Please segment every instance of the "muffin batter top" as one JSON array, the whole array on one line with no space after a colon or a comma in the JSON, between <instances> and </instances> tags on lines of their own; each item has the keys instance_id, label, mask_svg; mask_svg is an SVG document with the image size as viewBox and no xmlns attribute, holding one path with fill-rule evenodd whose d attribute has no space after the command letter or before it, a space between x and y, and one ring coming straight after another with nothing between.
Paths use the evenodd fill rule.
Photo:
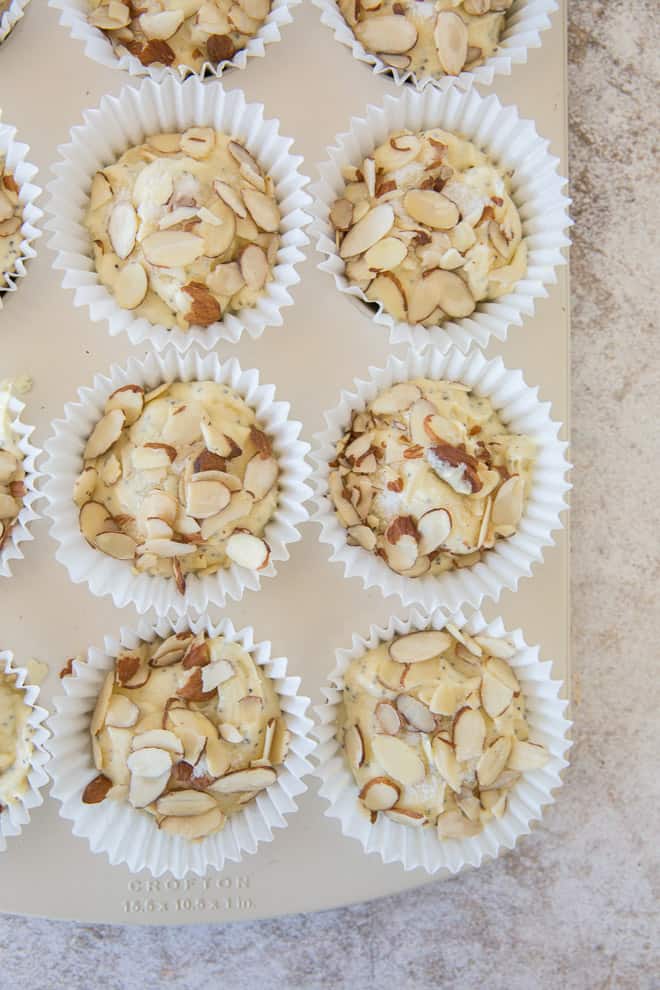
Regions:
<instances>
[{"instance_id":1,"label":"muffin batter top","mask_svg":"<svg viewBox=\"0 0 660 990\"><path fill-rule=\"evenodd\" d=\"M532 439L508 431L488 398L478 395L463 383L416 379L390 386L369 403L364 411L354 414L349 430L337 444L337 457L329 476L329 492L341 523L347 528L348 542L380 556L395 572L414 578L476 563L500 539L516 532L530 486L535 452Z\"/></svg>"},{"instance_id":2,"label":"muffin batter top","mask_svg":"<svg viewBox=\"0 0 660 990\"><path fill-rule=\"evenodd\" d=\"M15 264L21 253L20 247L22 240L21 231L22 221L22 208L19 202L19 188L12 173L6 166L4 158L0 155L0 290L7 285L7 275L11 275L15 270Z\"/></svg>"},{"instance_id":3,"label":"muffin batter top","mask_svg":"<svg viewBox=\"0 0 660 990\"><path fill-rule=\"evenodd\" d=\"M80 529L91 546L118 559L131 561L137 571L174 578L179 592L184 593L186 574L208 575L234 563L256 570L264 568L271 552L262 535L277 506L279 468L268 436L258 428L254 411L229 386L210 381L180 382L165 383L147 393L138 385L123 386L108 397L104 415L90 435L84 453L84 469L75 483L73 497L80 510Z\"/></svg>"},{"instance_id":4,"label":"muffin batter top","mask_svg":"<svg viewBox=\"0 0 660 990\"><path fill-rule=\"evenodd\" d=\"M411 826L434 826L440 839L469 837L478 834L492 817L501 817L506 810L508 793L523 772L543 766L549 758L545 747L530 740L519 680L506 660L514 655L515 649L508 641L481 636L472 637L450 624L443 630L415 632L381 645L353 661L347 669L337 734L360 792L360 800L374 821L379 812L399 823Z\"/></svg>"},{"instance_id":5,"label":"muffin batter top","mask_svg":"<svg viewBox=\"0 0 660 990\"><path fill-rule=\"evenodd\" d=\"M200 71L205 62L216 64L232 58L259 31L270 12L270 0L163 0L140 0L139 5L125 0L90 0L89 23L105 32L117 52L128 51L139 59L143 65L184 66L196 72Z\"/></svg>"},{"instance_id":6,"label":"muffin batter top","mask_svg":"<svg viewBox=\"0 0 660 990\"><path fill-rule=\"evenodd\" d=\"M83 795L84 803L97 803L107 798L125 801L155 817L160 830L196 840L222 829L227 819L277 779L277 769L285 760L290 738L273 683L245 649L221 636L212 637L187 631L121 652L104 682L90 726L93 755L99 775L89 783Z\"/></svg>"},{"instance_id":7,"label":"muffin batter top","mask_svg":"<svg viewBox=\"0 0 660 990\"><path fill-rule=\"evenodd\" d=\"M0 812L7 806L18 801L27 789L30 760L33 752L32 729L28 722L30 707L25 703L24 692L16 687L16 676L0 673Z\"/></svg>"},{"instance_id":8,"label":"muffin batter top","mask_svg":"<svg viewBox=\"0 0 660 990\"><path fill-rule=\"evenodd\" d=\"M95 174L85 223L93 242L95 263L100 280L114 296L118 304L155 324L186 330L192 325L205 327L242 308L255 306L271 276L279 246L280 213L272 180L243 145L228 136L205 127L193 127L183 133L153 134L144 144L127 150L116 163Z\"/></svg>"},{"instance_id":9,"label":"muffin batter top","mask_svg":"<svg viewBox=\"0 0 660 990\"><path fill-rule=\"evenodd\" d=\"M350 283L358 286L372 303L380 303L394 319L428 327L470 316L480 301L493 300L509 292L525 274L527 254L519 213L510 193L512 175L502 170L472 143L455 134L437 128L416 133L397 131L357 168L350 165L344 169L345 189L330 211L340 256L345 262L345 274Z\"/></svg>"},{"instance_id":10,"label":"muffin batter top","mask_svg":"<svg viewBox=\"0 0 660 990\"><path fill-rule=\"evenodd\" d=\"M412 71L419 80L427 77L440 78L446 75L456 76L464 70L470 70L482 64L496 52L506 21L506 13L512 4L511 0L387 0L338 0L342 14L364 48L381 58L385 63L402 71Z\"/></svg>"}]
</instances>

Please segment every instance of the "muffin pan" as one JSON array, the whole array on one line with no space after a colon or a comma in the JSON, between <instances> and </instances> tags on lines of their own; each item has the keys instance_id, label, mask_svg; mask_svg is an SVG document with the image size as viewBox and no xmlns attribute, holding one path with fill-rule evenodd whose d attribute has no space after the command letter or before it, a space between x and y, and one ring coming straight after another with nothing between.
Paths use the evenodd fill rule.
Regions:
<instances>
[{"instance_id":1,"label":"muffin pan","mask_svg":"<svg viewBox=\"0 0 660 990\"><path fill-rule=\"evenodd\" d=\"M0 911L90 922L166 924L242 920L327 908L413 888L430 880L426 872L382 861L342 835L336 823L323 816L327 805L317 794L318 781L306 776L307 790L272 842L215 872L175 879L112 865L74 833L45 787L43 805L32 810L31 821L0 856ZM317 267L321 257L309 247L281 327L273 327L260 339L220 344L219 360L236 356L243 368L258 368L262 381L275 383L278 397L291 402L291 417L302 422L305 441L324 428L323 411L335 407L340 390L367 376L368 366L383 367L393 351L386 334ZM208 609L212 622L226 615L236 627L253 626L256 640L271 640L273 656L288 656L290 674L302 677L301 692L318 704L335 652L374 624L386 627L392 616L406 613L397 599L343 577L341 568L330 564L316 524L307 522L276 577L221 610ZM242 88L248 101L266 103L264 117L280 120L281 132L294 137L293 153L306 156L300 171L316 180L315 163L324 161L336 135L349 129L351 115L363 116L368 105L400 92L394 83L370 72L334 41L312 6L302 6L278 43L241 73L229 73L221 84L228 89ZM36 384L26 400L26 419L35 425L34 443L42 447L76 390L113 365L146 358L149 344L132 345L126 335L111 337L102 323L91 323L85 310L76 308L52 267L54 254L42 243L15 295L0 315L3 340L1 378L29 374ZM32 525L33 539L3 585L3 649L12 651L19 666L32 656L50 664L50 674L41 689L40 703L52 713L54 697L64 693L58 675L66 660L138 623L134 607L115 608L110 598L93 597L85 585L71 583L56 555L45 518ZM45 185L58 149L88 108L97 106L106 92L115 95L130 81L125 74L89 61L79 43L57 24L57 11L45 7L40 18L27 17L10 44L0 52L0 84L12 97L4 112L16 124ZM552 661L552 678L564 682L563 697L569 696L568 537L563 529L529 578L480 607L487 621L501 616L506 629L522 628L526 642L540 645L540 659ZM557 284L503 344L492 342L485 354L523 372L527 385L539 388L539 400L552 403L551 418L568 423L568 277L561 268ZM533 120L566 174L565 6L563 2L539 49L491 88L505 106L516 106L521 116ZM40 73L49 81L39 105L31 98L32 82L25 50L40 50ZM562 820L562 793L551 813L555 825ZM521 839L523 848L544 839L538 835Z\"/></svg>"}]
</instances>

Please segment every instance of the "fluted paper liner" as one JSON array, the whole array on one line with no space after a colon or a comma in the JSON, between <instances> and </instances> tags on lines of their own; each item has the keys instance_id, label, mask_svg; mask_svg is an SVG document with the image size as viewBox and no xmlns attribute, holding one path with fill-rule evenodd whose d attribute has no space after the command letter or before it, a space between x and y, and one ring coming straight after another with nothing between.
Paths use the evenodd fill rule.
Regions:
<instances>
[{"instance_id":1,"label":"fluted paper liner","mask_svg":"<svg viewBox=\"0 0 660 990\"><path fill-rule=\"evenodd\" d=\"M13 654L8 651L0 651L0 673L16 677L15 686L24 692L24 702L31 709L28 722L32 729L32 743L33 747L28 776L28 788L18 801L8 805L4 811L0 811L0 853L7 848L6 839L20 834L23 827L30 822L30 810L44 803L40 790L49 779L45 767L50 757L44 745L50 734L43 723L49 713L37 705L40 687L29 683L29 676L26 668L15 666Z\"/></svg>"},{"instance_id":2,"label":"fluted paper liner","mask_svg":"<svg viewBox=\"0 0 660 990\"><path fill-rule=\"evenodd\" d=\"M42 191L32 180L36 177L38 169L25 160L30 146L15 140L16 128L0 122L0 157L5 158L6 167L11 170L19 189L19 201L22 207L21 245L20 254L14 263L14 270L10 273L0 272L0 311L6 294L16 291L20 279L26 275L26 262L36 256L36 251L32 243L42 235L38 225L43 213L35 204Z\"/></svg>"},{"instance_id":3,"label":"fluted paper liner","mask_svg":"<svg viewBox=\"0 0 660 990\"><path fill-rule=\"evenodd\" d=\"M333 276L337 288L355 299L376 323L388 328L392 344L409 343L420 349L430 344L444 348L451 343L466 351L474 341L484 348L492 336L504 342L509 326L522 324L524 318L534 313L534 300L548 295L545 286L556 283L556 267L567 263L561 251L571 243L566 233L571 222L568 215L569 199L561 192L567 181L556 172L560 160L548 153L548 142L539 136L532 121L521 119L515 107L503 107L495 95L482 98L475 90L463 94L453 88L444 93L429 87L421 94L407 89L400 97L386 96L382 107L368 106L365 118L352 118L350 131L339 135L328 151L330 159L319 167L320 181L312 186L314 223L310 229L319 252L325 256L319 267ZM494 301L479 302L471 317L447 321L434 328L395 320L381 306L368 301L364 292L345 278L345 263L339 256L329 214L333 202L341 195L345 185L341 172L344 165L357 165L393 132L406 128L416 131L435 127L457 133L476 144L499 167L512 171L512 197L519 210L528 251L527 272L511 292Z\"/></svg>"},{"instance_id":4,"label":"fluted paper liner","mask_svg":"<svg viewBox=\"0 0 660 990\"><path fill-rule=\"evenodd\" d=\"M405 605L417 604L429 610L441 605L446 609L455 610L464 605L478 607L484 599L498 600L503 589L516 589L521 577L532 575L532 565L542 560L544 548L554 544L552 533L562 527L560 515L567 506L564 496L571 486L565 478L570 465L566 459L567 444L558 438L561 425L550 418L551 404L538 401L538 390L527 386L520 371L508 371L499 357L488 361L477 349L466 356L454 347L443 353L432 348L421 353L410 350L404 360L392 356L383 369L370 368L368 380L354 379L354 391L342 391L339 405L325 415L327 429L314 437L312 459L315 463L313 482L315 491L313 519L321 525L321 540L332 547L331 560L342 562L346 577L360 577L365 588L378 586L384 595L397 594ZM336 443L345 433L354 410L362 410L381 391L395 383L418 377L460 381L471 387L479 395L489 397L509 431L529 435L536 443L536 455L531 484L522 518L514 535L497 541L494 548L485 552L482 560L470 567L458 568L440 574L411 578L395 573L380 557L359 547L350 547L328 494L329 463L336 458Z\"/></svg>"},{"instance_id":5,"label":"fluted paper liner","mask_svg":"<svg viewBox=\"0 0 660 990\"><path fill-rule=\"evenodd\" d=\"M74 290L74 306L87 308L92 322L106 321L111 336L127 331L132 344L147 343L158 350L172 343L182 352L194 344L209 350L223 340L236 343L244 330L254 340L268 327L282 326L281 309L293 303L288 289L300 281L295 266L305 258L301 250L309 241L303 230L311 219L305 211L311 199L303 190L309 180L298 171L303 159L289 153L292 140L279 135L279 120L264 120L262 104L248 104L241 90L227 92L219 85L202 83L195 76L182 83L170 75L160 85L147 78L136 88L127 85L117 97L105 95L97 109L84 112L84 123L71 129L71 142L58 148L58 160L51 169L57 177L47 186L49 217L45 228L53 234L47 243L56 253L54 268L63 272L63 287ZM164 131L182 131L191 126L210 126L242 141L273 179L281 213L280 244L271 279L255 305L230 314L207 328L169 329L121 308L99 278L95 268L90 235L84 224L94 172L116 161L129 148L141 143L148 135Z\"/></svg>"},{"instance_id":6,"label":"fluted paper liner","mask_svg":"<svg viewBox=\"0 0 660 990\"><path fill-rule=\"evenodd\" d=\"M120 55L115 52L109 39L102 31L92 26L87 19L89 9L87 0L50 0L48 5L60 11L60 23L69 29L71 37L83 42L85 54L98 63L111 68L118 68L128 72L132 76L149 76L158 83L167 79L195 75L203 77L220 77L230 68L246 69L249 57L263 57L266 53L266 46L281 40L280 28L292 22L291 11L301 0L272 0L271 11L254 37L250 38L245 47L232 57L217 64L205 62L198 73L183 65L169 67L157 65L144 66L137 57L127 52Z\"/></svg>"},{"instance_id":7,"label":"fluted paper liner","mask_svg":"<svg viewBox=\"0 0 660 990\"><path fill-rule=\"evenodd\" d=\"M513 849L520 836L530 833L532 822L541 819L544 806L554 802L553 791L562 785L561 772L567 765L566 754L571 744L566 736L571 724L564 716L569 703L559 697L563 682L552 680L552 663L539 661L539 647L528 647L519 628L508 634L500 617L487 624L480 612L473 613L468 621L462 612L448 615L438 608L431 615L413 608L406 618L392 617L386 629L372 625L366 639L354 633L351 648L336 650L336 665L323 692L326 702L314 708L320 724L313 732L320 742L314 757L318 764L315 774L321 781L319 793L330 805L325 814L340 821L343 834L359 840L365 852L379 854L385 863L398 862L407 870L422 868L430 874L442 870L455 874L466 865L477 867L485 860L496 857L504 849ZM516 654L507 661L515 670L525 698L531 739L544 745L551 756L543 769L526 772L508 793L507 809L502 818L488 821L479 835L470 838L440 840L434 827L413 828L397 823L381 814L373 825L358 801L359 790L336 736L336 721L344 684L344 674L351 661L383 642L415 630L429 628L441 629L448 621L472 634L507 639L516 647Z\"/></svg>"},{"instance_id":8,"label":"fluted paper liner","mask_svg":"<svg viewBox=\"0 0 660 990\"><path fill-rule=\"evenodd\" d=\"M10 415L9 428L14 446L23 454L23 469L25 473L24 484L27 492L22 498L22 505L18 516L11 527L0 549L0 576L11 577L10 561L22 559L24 555L19 545L34 538L30 530L31 523L40 517L34 507L36 501L42 497L37 488L37 483L42 474L37 468L36 463L42 452L31 444L30 439L35 427L25 425L20 418L26 405L11 393L8 404L8 411Z\"/></svg>"},{"instance_id":9,"label":"fluted paper liner","mask_svg":"<svg viewBox=\"0 0 660 990\"><path fill-rule=\"evenodd\" d=\"M48 501L47 513L53 521L50 532L58 544L56 558L66 567L73 583L86 582L95 595L111 595L117 608L132 603L140 614L153 607L160 617L171 611L180 616L191 609L203 613L209 604L224 605L227 599L240 599L246 589L258 590L262 576L271 577L276 574L276 564L289 558L287 544L300 540L298 525L308 517L304 504L312 492L305 482L311 472L305 459L310 445L298 440L301 424L288 419L289 404L274 399L274 386L259 384L259 373L253 369L243 371L235 358L221 364L215 355L201 355L191 350L183 356L170 349L161 355L151 354L141 361L131 358L123 368L113 364L107 375L96 374L92 386L78 389L79 401L66 404L63 418L53 422L54 432L45 446L48 457L43 469L47 479L43 489ZM186 591L182 596L176 589L174 579L132 572L131 562L116 560L91 547L81 534L78 519L79 511L72 499L73 485L83 466L83 450L92 428L101 417L106 399L116 389L126 384L138 384L149 390L164 381L210 380L229 385L255 410L259 426L272 437L274 453L280 468L278 505L263 534L271 549L268 566L257 573L235 564L206 576L186 575Z\"/></svg>"},{"instance_id":10,"label":"fluted paper liner","mask_svg":"<svg viewBox=\"0 0 660 990\"><path fill-rule=\"evenodd\" d=\"M13 0L8 8L4 13L0 15L0 43L2 43L9 35L18 22L24 16L29 0Z\"/></svg>"},{"instance_id":11,"label":"fluted paper liner","mask_svg":"<svg viewBox=\"0 0 660 990\"><path fill-rule=\"evenodd\" d=\"M312 0L322 13L321 21L332 30L336 40L350 48L356 60L369 64L375 74L389 76L399 87L406 83L421 91L431 87L444 91L454 86L467 91L475 82L489 87L496 75L510 75L514 64L526 64L528 49L539 48L542 42L541 33L551 26L550 15L559 8L555 0L516 0L509 13L497 51L480 66L462 72L457 76L443 76L437 79L429 76L418 79L413 71L399 70L387 64L376 54L366 50L358 40L353 31L343 17L336 0Z\"/></svg>"},{"instance_id":12,"label":"fluted paper liner","mask_svg":"<svg viewBox=\"0 0 660 990\"><path fill-rule=\"evenodd\" d=\"M105 636L103 649L90 648L85 661L74 660L72 675L63 679L64 694L54 698L55 713L50 720L53 738L49 744L51 755L52 795L61 802L60 816L73 822L73 834L88 839L92 851L106 853L111 864L125 863L133 874L147 868L155 877L169 871L178 880L188 873L203 875L209 868L222 869L226 862L239 862L244 854L254 853L259 843L272 841L274 829L286 827L286 816L297 810L295 798L307 790L302 778L313 769L307 759L316 746L309 734L313 722L305 715L310 699L297 695L300 678L287 676L287 658L271 658L270 642L255 642L253 629L249 626L237 631L227 618L215 625L208 619L179 619L174 623L161 618L155 626L142 619L135 632L122 627L119 637ZM81 798L86 785L98 774L93 762L89 732L89 724L103 680L122 648L134 649L141 641L151 642L156 636L165 637L188 628L195 632L206 631L209 636L224 635L229 641L238 642L273 681L291 736L290 750L274 784L263 791L240 812L229 817L223 831L194 842L158 831L154 818L124 802L109 800L93 805L83 805Z\"/></svg>"}]
</instances>

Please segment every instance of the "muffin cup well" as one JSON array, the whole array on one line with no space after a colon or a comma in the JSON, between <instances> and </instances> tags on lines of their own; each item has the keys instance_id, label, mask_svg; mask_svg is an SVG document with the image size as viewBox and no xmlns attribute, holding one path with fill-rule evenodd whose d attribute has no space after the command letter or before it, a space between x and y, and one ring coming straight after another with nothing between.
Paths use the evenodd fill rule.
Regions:
<instances>
[{"instance_id":1,"label":"muffin cup well","mask_svg":"<svg viewBox=\"0 0 660 990\"><path fill-rule=\"evenodd\" d=\"M504 31L497 50L484 64L473 69L463 71L457 76L444 76L437 79L428 76L418 79L412 71L399 70L387 64L376 54L366 50L358 40L343 16L335 0L313 0L314 5L321 9L321 21L332 30L336 40L350 48L356 60L369 64L376 75L384 75L393 79L399 87L406 83L421 91L429 87L444 91L454 86L466 91L475 83L490 86L496 75L510 75L514 64L526 64L528 49L539 48L542 42L540 34L551 26L550 15L558 9L557 0L516 0L509 13Z\"/></svg>"},{"instance_id":2,"label":"muffin cup well","mask_svg":"<svg viewBox=\"0 0 660 990\"><path fill-rule=\"evenodd\" d=\"M175 623L162 619L154 626L142 619L135 632L122 627L119 637L105 636L103 649L89 648L86 661L74 660L72 675L63 679L64 694L54 699L55 713L50 721L53 736L49 745L52 755L53 796L61 802L60 816L73 822L73 834L87 839L94 853L105 852L111 864L125 863L132 873L146 868L156 877L168 872L178 879L189 873L203 875L208 868L222 869L226 862L239 862L244 854L254 853L259 843L273 840L273 829L287 827L285 816L297 810L295 798L307 790L302 778L312 770L307 758L316 746L309 734L313 722L305 715L310 700L297 694L300 678L287 676L287 658L271 658L269 642L255 642L252 627L236 631L228 618L216 625L201 617L193 621L180 617ZM126 802L108 801L93 805L82 804L83 789L98 773L94 766L89 736L89 723L103 679L122 648L134 648L141 641L150 641L156 636L164 637L188 628L195 632L206 631L209 636L222 635L252 653L255 660L273 680L291 736L289 752L275 783L262 792L239 813L230 817L222 831L195 843L159 831L152 817L135 809Z\"/></svg>"},{"instance_id":3,"label":"muffin cup well","mask_svg":"<svg viewBox=\"0 0 660 990\"><path fill-rule=\"evenodd\" d=\"M14 446L23 454L24 482L27 493L23 497L20 511L0 549L0 577L11 577L10 561L22 559L23 555L20 544L34 539L30 529L31 523L40 517L34 507L35 502L43 497L37 489L37 483L42 473L36 468L36 463L42 452L31 444L30 439L35 427L27 426L20 419L26 405L11 393L8 402L9 426Z\"/></svg>"},{"instance_id":4,"label":"muffin cup well","mask_svg":"<svg viewBox=\"0 0 660 990\"><path fill-rule=\"evenodd\" d=\"M35 204L42 191L33 181L38 171L36 167L25 160L30 146L15 140L16 128L0 122L0 158L4 158L6 167L11 170L19 189L19 201L23 209L23 220L21 228L22 237L20 254L14 265L14 270L10 273L0 273L0 311L7 293L15 292L21 279L26 275L26 262L37 255L33 243L42 233L38 226L43 213Z\"/></svg>"},{"instance_id":5,"label":"muffin cup well","mask_svg":"<svg viewBox=\"0 0 660 990\"><path fill-rule=\"evenodd\" d=\"M85 54L91 59L107 67L122 69L134 77L149 76L156 82L162 82L168 78L185 78L191 75L207 78L218 78L231 68L246 69L249 57L264 57L267 46L281 40L280 28L292 22L291 10L302 0L273 0L270 13L254 37L249 40L245 48L237 52L231 59L215 64L206 61L198 73L183 65L168 67L161 65L144 66L138 58L127 52L119 55L115 52L109 39L104 33L90 24L87 17L88 7L87 0L50 0L48 5L60 11L60 24L68 28L71 37L83 42Z\"/></svg>"},{"instance_id":6,"label":"muffin cup well","mask_svg":"<svg viewBox=\"0 0 660 990\"><path fill-rule=\"evenodd\" d=\"M57 177L49 185L47 230L53 232L48 244L56 253L54 268L63 272L62 286L73 289L75 307L87 307L92 322L106 321L112 337L125 331L133 344L147 343L159 350L171 343L182 352L194 344L209 350L223 340L235 343L244 331L255 340L269 326L282 326L281 309L293 303L288 290L300 280L295 267L305 257L300 249L309 242L303 230L311 219L305 211L311 199L303 190L309 180L298 171L303 159L289 153L291 139L280 136L278 120L264 120L262 104L247 104L242 91L225 92L219 85L205 85L193 77L182 83L170 75L160 84L145 79L137 88L125 87L117 97L105 96L97 109L84 113L84 123L71 129L71 142L58 148L59 160L52 169ZM95 269L90 236L83 224L95 171L117 160L127 149L141 143L147 135L165 131L178 131L197 126L210 126L240 139L272 176L281 212L280 245L271 279L255 306L242 309L205 328L169 329L119 307L112 293L102 284Z\"/></svg>"},{"instance_id":7,"label":"muffin cup well","mask_svg":"<svg viewBox=\"0 0 660 990\"><path fill-rule=\"evenodd\" d=\"M521 120L515 107L503 107L495 95L484 98L475 91L462 94L453 88L444 93L429 87L421 94L410 90L397 97L387 96L382 107L369 106L364 118L352 118L350 131L339 135L334 146L328 149L329 160L319 166L320 182L312 186L314 219L311 229L318 251L326 257L318 266L332 276L339 291L353 297L376 323L389 329L391 344L408 343L419 349L429 345L445 348L452 343L466 353L473 342L484 348L492 335L503 342L511 325L522 325L524 317L534 314L534 300L548 295L545 286L556 283L556 268L567 263L561 251L570 244L567 232L571 222L568 215L569 199L561 192L567 181L557 173L559 160L548 153L548 143L538 135L533 121ZM362 290L347 281L329 217L330 208L345 186L341 168L347 165L357 165L393 132L408 128L411 132L435 127L455 132L471 141L500 167L512 171L512 197L519 210L528 251L527 272L511 292L494 301L480 302L471 316L429 328L396 320L379 305L369 302Z\"/></svg>"},{"instance_id":8,"label":"muffin cup well","mask_svg":"<svg viewBox=\"0 0 660 990\"><path fill-rule=\"evenodd\" d=\"M531 832L531 822L541 819L543 806L554 802L553 791L562 785L560 774L567 765L566 754L571 744L566 735L572 724L564 718L568 702L558 697L563 683L552 679L552 663L539 661L539 647L528 647L519 628L508 634L500 617L487 624L480 612L473 613L467 621L462 611L449 615L438 609L430 615L414 609L404 618L393 617L386 628L371 626L367 638L354 634L351 648L336 650L336 665L323 692L326 702L314 708L321 725L313 731L320 741L314 757L318 764L315 774L322 782L318 793L330 803L325 816L339 819L343 834L359 840L366 853L378 853L385 863L398 862L407 870L421 868L432 874L440 870L455 874L466 865L477 867L485 860L496 857L504 849L513 849L519 837ZM373 825L358 801L359 790L336 737L337 708L341 703L345 672L351 661L395 636L427 628L442 629L449 621L472 634L500 638L506 636L516 648L515 656L507 661L515 670L527 702L527 719L533 739L544 744L550 753L550 761L541 769L526 772L509 793L507 809L502 818L488 822L480 834L472 838L439 840L433 827L417 829L396 823L381 814Z\"/></svg>"},{"instance_id":9,"label":"muffin cup well","mask_svg":"<svg viewBox=\"0 0 660 990\"><path fill-rule=\"evenodd\" d=\"M24 16L29 0L12 0L11 4L5 12L0 17L0 43L2 43L9 35L16 25Z\"/></svg>"},{"instance_id":10,"label":"muffin cup well","mask_svg":"<svg viewBox=\"0 0 660 990\"><path fill-rule=\"evenodd\" d=\"M210 603L223 606L228 598L239 600L246 589L258 590L262 576L271 577L276 574L276 563L289 558L287 544L300 540L298 525L308 517L304 503L312 494L305 482L311 472L305 459L310 446L298 439L302 424L288 419L289 403L275 401L273 385L260 385L258 373L255 369L243 371L235 358L221 364L215 355L201 355L191 350L182 356L171 349L161 355L150 354L142 362L132 358L123 368L113 364L107 375L96 375L92 386L78 389L79 401L66 404L63 418L53 422L54 432L45 445L48 457L43 469L47 479L43 490L48 502L47 513L53 521L50 532L58 544L56 558L66 567L73 583L86 582L94 595L110 594L117 608L132 602L140 614L153 607L160 617L171 611L180 616L191 609L202 614ZM278 506L263 532L271 551L268 566L258 573L236 565L207 576L187 575L185 595L177 592L174 580L145 574L134 574L129 562L116 560L91 547L80 533L77 508L72 499L73 484L83 465L82 455L86 441L95 423L101 418L105 401L110 393L125 384L139 384L150 390L163 381L211 380L229 385L255 410L261 428L271 436L280 471Z\"/></svg>"},{"instance_id":11,"label":"muffin cup well","mask_svg":"<svg viewBox=\"0 0 660 990\"><path fill-rule=\"evenodd\" d=\"M16 677L15 685L23 691L25 704L31 709L28 722L32 729L32 738L33 748L28 777L28 787L20 800L7 806L0 814L0 853L6 849L6 839L20 834L23 826L29 823L31 809L39 806L44 802L40 790L49 779L45 767L50 757L44 745L50 734L43 723L49 713L36 704L39 694L39 687L29 682L27 669L13 665L13 653L6 651L0 651L0 673Z\"/></svg>"},{"instance_id":12,"label":"muffin cup well","mask_svg":"<svg viewBox=\"0 0 660 990\"><path fill-rule=\"evenodd\" d=\"M550 418L550 404L538 401L538 390L527 387L520 371L508 371L499 357L488 361L477 349L466 356L452 348L444 353L431 349L421 353L410 350L403 360L392 356L383 369L370 368L368 380L354 379L354 392L342 391L339 405L325 415L327 430L315 435L312 456L315 466L313 477L315 510L311 518L321 525L321 540L332 547L331 560L342 562L346 577L360 577L365 588L377 586L385 596L396 593L405 605L417 604L430 611L440 605L454 611L464 605L479 607L484 599L498 600L503 589L515 589L521 577L532 575L532 564L542 560L544 548L553 544L552 532L562 527L560 513L568 507L564 497L571 486L565 478L570 466L566 459L567 444L557 438L561 425ZM336 457L336 443L344 435L353 411L363 409L379 392L395 383L418 377L460 381L472 387L477 394L488 397L510 431L527 434L535 441L537 450L531 488L517 532L510 538L497 540L494 548L485 552L482 560L470 567L458 568L433 576L410 578L396 573L379 557L359 547L350 546L328 494L329 463Z\"/></svg>"}]
</instances>

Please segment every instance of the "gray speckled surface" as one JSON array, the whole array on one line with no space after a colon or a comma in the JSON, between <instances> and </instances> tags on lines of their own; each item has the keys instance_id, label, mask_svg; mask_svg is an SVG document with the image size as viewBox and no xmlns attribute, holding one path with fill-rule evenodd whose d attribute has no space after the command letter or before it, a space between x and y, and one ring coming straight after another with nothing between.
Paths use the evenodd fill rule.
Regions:
<instances>
[{"instance_id":1,"label":"gray speckled surface","mask_svg":"<svg viewBox=\"0 0 660 990\"><path fill-rule=\"evenodd\" d=\"M342 988L395 984L397 988L443 987L524 990L534 987L642 989L660 986L657 903L660 874L651 808L658 797L656 741L649 729L660 706L657 629L659 625L657 423L660 413L654 268L658 254L655 141L657 137L658 0L573 0L570 11L571 165L576 228L572 264L573 296L573 528L574 716L576 721L573 765L559 803L547 812L543 827L525 840L519 853L474 872L391 899L326 914L220 928L143 930L97 927L3 917L0 921L0 990L203 988Z\"/></svg>"}]
</instances>

